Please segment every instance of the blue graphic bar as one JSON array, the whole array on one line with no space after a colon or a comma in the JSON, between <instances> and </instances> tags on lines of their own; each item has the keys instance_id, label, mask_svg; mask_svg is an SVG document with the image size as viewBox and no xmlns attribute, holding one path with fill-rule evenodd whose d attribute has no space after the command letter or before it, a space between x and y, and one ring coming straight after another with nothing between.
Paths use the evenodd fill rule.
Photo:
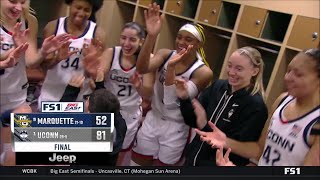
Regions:
<instances>
[{"instance_id":1,"label":"blue graphic bar","mask_svg":"<svg viewBox=\"0 0 320 180\"><path fill-rule=\"evenodd\" d=\"M25 114L12 114L11 119L11 124L14 124L14 127L28 128L35 127L40 127L49 128L58 127L56 128L63 127L108 127L113 129L114 125L114 114L112 113L55 113L27 113L29 114L23 113Z\"/></svg>"}]
</instances>

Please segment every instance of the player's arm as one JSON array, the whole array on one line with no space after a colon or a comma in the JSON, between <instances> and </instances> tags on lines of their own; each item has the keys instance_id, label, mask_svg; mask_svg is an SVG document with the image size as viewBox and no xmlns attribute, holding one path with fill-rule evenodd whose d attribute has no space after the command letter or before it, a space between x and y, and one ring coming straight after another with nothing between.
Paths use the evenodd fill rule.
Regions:
<instances>
[{"instance_id":1,"label":"player's arm","mask_svg":"<svg viewBox=\"0 0 320 180\"><path fill-rule=\"evenodd\" d=\"M38 23L37 19L32 15L30 15L26 17L28 22L29 28L30 30L23 31L29 33L21 33L20 28L15 28L13 37L15 41L19 45L23 42L25 38L26 38L29 45L28 49L27 49L25 57L26 61L26 65L29 67L36 67L41 64L44 59L45 58L50 54L61 48L61 47L67 43L71 36L67 34L63 34L56 36L53 35L54 30L52 30L51 36L45 36L45 38L42 44L42 46L40 50L38 50L37 45ZM68 55L68 50L66 54Z\"/></svg>"},{"instance_id":2,"label":"player's arm","mask_svg":"<svg viewBox=\"0 0 320 180\"><path fill-rule=\"evenodd\" d=\"M60 98L60 102L72 102L76 101L77 97L80 92L80 89L82 85L83 87L83 83L85 79L84 75L76 74L70 79L69 83L66 88L63 94L61 100Z\"/></svg>"},{"instance_id":3,"label":"player's arm","mask_svg":"<svg viewBox=\"0 0 320 180\"><path fill-rule=\"evenodd\" d=\"M145 99L150 99L153 94L153 88L155 81L155 72L151 72L143 75L142 88L143 92L140 92L140 95Z\"/></svg>"},{"instance_id":4,"label":"player's arm","mask_svg":"<svg viewBox=\"0 0 320 180\"><path fill-rule=\"evenodd\" d=\"M114 51L114 48L107 48L107 50L106 48L100 57L99 56L99 60L101 64L100 68L101 67L104 73L104 74L108 74L110 70L112 63L112 59Z\"/></svg>"},{"instance_id":5,"label":"player's arm","mask_svg":"<svg viewBox=\"0 0 320 180\"><path fill-rule=\"evenodd\" d=\"M212 89L214 86L214 84L212 84L207 88L202 91L202 90L199 91L198 88L202 89L211 81L213 74L211 70L206 68L208 67L206 66L202 66L202 67L198 69L194 72L194 76L190 82L189 80L189 85L185 82L178 81L177 86L177 96L179 97L180 105L180 110L184 118L184 122L191 127L195 128L199 128L203 130L204 130L203 127L198 127L197 123L197 119L196 115L194 111L195 110L193 106L191 101L193 97L190 97L191 93L188 92L188 85L190 90L192 86L196 86L196 90L197 92L202 92L199 98L199 101L201 105L205 108L206 108L210 98L211 97ZM207 72L202 75L201 71ZM202 79L199 78L202 76L206 77Z\"/></svg>"},{"instance_id":6,"label":"player's arm","mask_svg":"<svg viewBox=\"0 0 320 180\"><path fill-rule=\"evenodd\" d=\"M104 30L99 26L97 26L95 36L94 38L98 40L102 43L103 47L103 48L108 47L106 43L106 34Z\"/></svg>"},{"instance_id":7,"label":"player's arm","mask_svg":"<svg viewBox=\"0 0 320 180\"><path fill-rule=\"evenodd\" d=\"M193 73L193 77L189 80L191 81L187 82L189 98L192 99L196 97L199 93L205 89L212 80L213 78L213 74L212 70L208 67L204 65L200 67ZM205 119L202 120L204 121L199 121L195 119L191 122L195 123L196 127L198 128L206 131L206 127L210 127L207 124L207 120ZM184 116L184 118L189 118L185 116ZM207 128L208 131L211 128ZM194 111L191 112L194 114ZM189 88L192 87L194 88Z\"/></svg>"},{"instance_id":8,"label":"player's arm","mask_svg":"<svg viewBox=\"0 0 320 180\"><path fill-rule=\"evenodd\" d=\"M28 43L26 43L24 44L14 48L10 49L7 54L5 54L2 58L1 56L0 63L0 70L12 67L16 65L20 59L20 57L24 55L28 47Z\"/></svg>"},{"instance_id":9,"label":"player's arm","mask_svg":"<svg viewBox=\"0 0 320 180\"><path fill-rule=\"evenodd\" d=\"M55 65L59 63L59 62L55 53L52 53L45 57L41 65L44 69L50 69L55 66ZM55 30L57 25L57 21L59 20L54 20L52 21L51 21L44 27L43 32L43 37L44 39L49 37L50 36L55 34Z\"/></svg>"},{"instance_id":10,"label":"player's arm","mask_svg":"<svg viewBox=\"0 0 320 180\"><path fill-rule=\"evenodd\" d=\"M35 67L40 64L43 58L43 57L40 51L38 51L37 44L38 25L38 22L35 16L31 15L29 15L27 19L29 28L29 34L27 37L27 41L29 44L29 46L25 53L26 65L29 67Z\"/></svg>"},{"instance_id":11,"label":"player's arm","mask_svg":"<svg viewBox=\"0 0 320 180\"><path fill-rule=\"evenodd\" d=\"M318 119L318 121L312 128L310 134L309 142L307 143L311 144L311 147L305 158L304 163L303 165L308 166L320 166L320 119Z\"/></svg>"},{"instance_id":12,"label":"player's arm","mask_svg":"<svg viewBox=\"0 0 320 180\"><path fill-rule=\"evenodd\" d=\"M193 77L190 80L196 85L198 92L198 93L193 96L192 97L192 93L189 97L192 99L207 87L212 80L213 78L213 73L211 69L207 66L204 65L200 67L193 73Z\"/></svg>"},{"instance_id":13,"label":"player's arm","mask_svg":"<svg viewBox=\"0 0 320 180\"><path fill-rule=\"evenodd\" d=\"M150 48L146 43L147 43L148 36L139 54L136 65L137 72L140 74L145 74L151 72L155 72L157 68L159 68L164 61L169 55L172 51L168 49L161 49L152 57L150 57L150 54L153 52L148 50L146 51L143 49ZM153 47L152 45L151 49Z\"/></svg>"},{"instance_id":14,"label":"player's arm","mask_svg":"<svg viewBox=\"0 0 320 180\"><path fill-rule=\"evenodd\" d=\"M46 25L43 31L45 33L43 34L44 40L41 49L39 52L45 52L43 56L43 61L41 62L41 66L45 69L50 69L52 68L61 61L66 59L77 52L76 50L75 50L71 52L69 50L69 46L72 42L68 40L72 37L71 36L70 34L61 34L56 36L55 33L58 20L53 20Z\"/></svg>"},{"instance_id":15,"label":"player's arm","mask_svg":"<svg viewBox=\"0 0 320 180\"><path fill-rule=\"evenodd\" d=\"M155 72L148 72L150 73L143 74L142 77L142 82L141 80L138 73L136 73L132 76L130 77L130 81L136 89L139 95L144 99L150 99L153 93L153 88L155 80ZM151 54L150 57L153 57L153 54Z\"/></svg>"}]
</instances>

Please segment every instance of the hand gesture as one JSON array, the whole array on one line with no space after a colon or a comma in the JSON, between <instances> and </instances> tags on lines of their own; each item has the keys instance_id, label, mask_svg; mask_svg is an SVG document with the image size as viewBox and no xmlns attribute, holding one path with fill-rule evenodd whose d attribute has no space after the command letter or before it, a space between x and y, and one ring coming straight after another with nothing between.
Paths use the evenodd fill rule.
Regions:
<instances>
[{"instance_id":1,"label":"hand gesture","mask_svg":"<svg viewBox=\"0 0 320 180\"><path fill-rule=\"evenodd\" d=\"M151 4L150 3L148 10L144 10L144 15L146 23L146 28L149 35L155 36L159 34L160 32L163 19L163 15L160 16L160 6L155 3Z\"/></svg>"},{"instance_id":2,"label":"hand gesture","mask_svg":"<svg viewBox=\"0 0 320 180\"><path fill-rule=\"evenodd\" d=\"M97 55L93 54L90 53L89 55L85 56L82 62L83 64L84 70L85 68L85 73L89 76L94 79L96 79L97 75L98 68L99 68L101 64L100 60L95 56Z\"/></svg>"},{"instance_id":3,"label":"hand gesture","mask_svg":"<svg viewBox=\"0 0 320 180\"><path fill-rule=\"evenodd\" d=\"M194 99L192 101L193 108L194 106L194 111L197 117L196 124L197 122L197 127L200 129L204 128L207 123L207 116L205 111L201 104L200 104L198 100Z\"/></svg>"},{"instance_id":4,"label":"hand gesture","mask_svg":"<svg viewBox=\"0 0 320 180\"><path fill-rule=\"evenodd\" d=\"M69 82L69 85L75 87L81 88L83 85L85 78L83 75L76 74L74 75L73 75Z\"/></svg>"},{"instance_id":5,"label":"hand gesture","mask_svg":"<svg viewBox=\"0 0 320 180\"><path fill-rule=\"evenodd\" d=\"M41 50L40 51L42 57L47 57L49 54L54 52L61 48L64 44L68 42L71 37L71 35L69 34L62 34L57 36L53 35L52 35L48 37L43 41Z\"/></svg>"},{"instance_id":6,"label":"hand gesture","mask_svg":"<svg viewBox=\"0 0 320 180\"><path fill-rule=\"evenodd\" d=\"M105 74L103 68L100 68L100 66L97 70L97 75L95 81L96 82L102 82L104 80L105 76Z\"/></svg>"},{"instance_id":7,"label":"hand gesture","mask_svg":"<svg viewBox=\"0 0 320 180\"><path fill-rule=\"evenodd\" d=\"M229 155L231 151L231 148L228 148L228 149L224 156L223 155L223 148L219 148L218 150L217 148L216 155L216 164L219 166L235 166L232 161L229 160Z\"/></svg>"},{"instance_id":8,"label":"hand gesture","mask_svg":"<svg viewBox=\"0 0 320 180\"><path fill-rule=\"evenodd\" d=\"M197 129L195 130L198 135L199 135L201 140L206 142L214 148L222 148L226 146L226 142L227 138L225 134L219 129L211 122L209 120L208 125L214 130L211 132L204 132Z\"/></svg>"},{"instance_id":9,"label":"hand gesture","mask_svg":"<svg viewBox=\"0 0 320 180\"><path fill-rule=\"evenodd\" d=\"M130 77L129 82L133 84L132 85L136 88L134 89L139 89L142 85L142 81L139 74L136 72Z\"/></svg>"},{"instance_id":10,"label":"hand gesture","mask_svg":"<svg viewBox=\"0 0 320 180\"><path fill-rule=\"evenodd\" d=\"M20 46L21 45L22 45L27 42L27 39L29 35L29 30L30 32L29 28L25 30L21 30L22 22L18 22L14 27L12 36L16 47Z\"/></svg>"},{"instance_id":11,"label":"hand gesture","mask_svg":"<svg viewBox=\"0 0 320 180\"><path fill-rule=\"evenodd\" d=\"M16 48L9 50L8 54L2 62L1 60L1 63L0 68L2 69L12 67L16 65L20 59L20 57L24 54L27 49L29 44L28 43L24 43Z\"/></svg>"},{"instance_id":12,"label":"hand gesture","mask_svg":"<svg viewBox=\"0 0 320 180\"><path fill-rule=\"evenodd\" d=\"M57 56L55 60L57 61L57 63L68 58L72 55L78 52L78 50L75 50L71 52L69 51L69 47L71 43L72 42L66 42L62 44L62 45L57 52Z\"/></svg>"},{"instance_id":13,"label":"hand gesture","mask_svg":"<svg viewBox=\"0 0 320 180\"><path fill-rule=\"evenodd\" d=\"M178 98L183 99L187 99L189 97L187 83L185 80L178 78L175 80L176 90L176 94Z\"/></svg>"},{"instance_id":14,"label":"hand gesture","mask_svg":"<svg viewBox=\"0 0 320 180\"><path fill-rule=\"evenodd\" d=\"M98 58L103 53L103 49L104 49L103 45L101 41L97 39L84 39L85 43L83 44L82 53L82 54L84 57L90 54L95 54ZM90 43L89 44L85 42L87 42L90 41Z\"/></svg>"},{"instance_id":15,"label":"hand gesture","mask_svg":"<svg viewBox=\"0 0 320 180\"><path fill-rule=\"evenodd\" d=\"M104 80L105 74L102 68L98 68L97 70L95 82L92 77L91 79L90 77L89 82L89 84L91 89L94 90L98 87L96 87L96 82L103 82Z\"/></svg>"},{"instance_id":16,"label":"hand gesture","mask_svg":"<svg viewBox=\"0 0 320 180\"><path fill-rule=\"evenodd\" d=\"M104 49L101 41L94 39L92 39L90 45L84 45L83 48L83 54L84 58L82 61L85 71L86 75L87 74L94 79L96 79L97 75L98 68L100 67L101 63L99 58L102 54Z\"/></svg>"},{"instance_id":17,"label":"hand gesture","mask_svg":"<svg viewBox=\"0 0 320 180\"><path fill-rule=\"evenodd\" d=\"M190 51L193 47L193 45L190 45L186 48L188 49L184 49L180 51L180 52L176 54L171 58L169 59L168 66L175 66L180 60L181 62L182 57L183 57L190 52Z\"/></svg>"}]
</instances>

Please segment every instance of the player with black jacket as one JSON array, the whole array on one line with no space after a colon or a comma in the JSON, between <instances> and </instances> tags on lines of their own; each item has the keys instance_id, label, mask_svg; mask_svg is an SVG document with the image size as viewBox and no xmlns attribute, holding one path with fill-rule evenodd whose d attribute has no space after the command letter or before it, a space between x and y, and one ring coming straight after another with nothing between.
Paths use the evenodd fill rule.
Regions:
<instances>
[{"instance_id":1,"label":"player with black jacket","mask_svg":"<svg viewBox=\"0 0 320 180\"><path fill-rule=\"evenodd\" d=\"M259 137L268 116L267 108L264 102L264 94L262 82L263 64L260 53L256 49L249 47L245 47L235 51L228 60L227 70L228 80L217 80L203 92L199 98L199 101L206 111L207 119L212 122L228 136L228 137L242 141L256 141ZM201 141L199 135L196 135L191 143L186 147L186 158L185 165L192 166L215 166L216 149L212 149L210 145ZM192 127L208 132L213 131L206 122L198 122L194 112L198 110L193 108L192 103L199 103L189 100L182 81L178 81L177 86L177 95L180 99L180 108L186 124ZM230 158L236 165L246 165L250 162L246 159L234 154L230 154Z\"/></svg>"}]
</instances>

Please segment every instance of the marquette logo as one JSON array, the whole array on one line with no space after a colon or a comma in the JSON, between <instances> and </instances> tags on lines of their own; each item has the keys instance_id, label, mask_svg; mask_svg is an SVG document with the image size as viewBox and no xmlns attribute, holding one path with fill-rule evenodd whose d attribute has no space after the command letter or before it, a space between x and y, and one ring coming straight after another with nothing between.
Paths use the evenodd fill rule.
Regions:
<instances>
[{"instance_id":1,"label":"marquette logo","mask_svg":"<svg viewBox=\"0 0 320 180\"><path fill-rule=\"evenodd\" d=\"M20 127L25 128L29 126L30 126L32 121L28 119L27 115L15 115L14 120L16 124Z\"/></svg>"}]
</instances>

